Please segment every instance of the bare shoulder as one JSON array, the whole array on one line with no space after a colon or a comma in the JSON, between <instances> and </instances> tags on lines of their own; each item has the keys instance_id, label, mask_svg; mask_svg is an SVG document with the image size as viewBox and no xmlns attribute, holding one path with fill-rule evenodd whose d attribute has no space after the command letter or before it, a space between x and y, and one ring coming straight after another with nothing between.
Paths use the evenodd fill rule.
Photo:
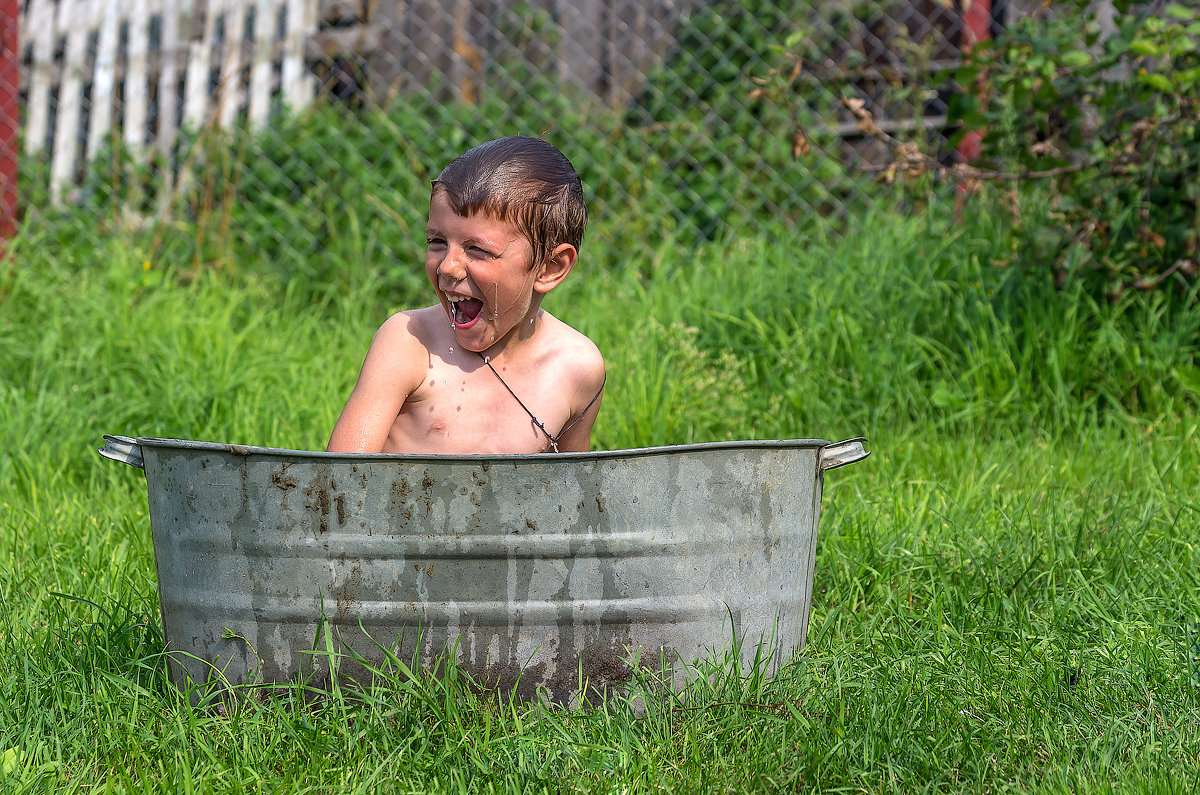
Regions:
<instances>
[{"instance_id":1,"label":"bare shoulder","mask_svg":"<svg viewBox=\"0 0 1200 795\"><path fill-rule=\"evenodd\" d=\"M548 329L555 335L551 343L553 353L552 366L557 382L569 404L570 419L568 424L571 429L560 441L560 450L587 450L590 446L591 427L599 411L606 379L605 359L598 347L590 338L562 321L553 318Z\"/></svg>"},{"instance_id":2,"label":"bare shoulder","mask_svg":"<svg viewBox=\"0 0 1200 795\"><path fill-rule=\"evenodd\" d=\"M362 386L369 386L373 381L380 382L393 392L399 386L405 395L415 389L423 378L428 366L431 348L437 343L437 330L434 325L432 313L425 309L403 311L392 315L379 327L371 343L364 366L362 375L366 381Z\"/></svg>"},{"instance_id":3,"label":"bare shoulder","mask_svg":"<svg viewBox=\"0 0 1200 795\"><path fill-rule=\"evenodd\" d=\"M553 348L556 367L566 374L571 380L585 388L589 386L599 389L605 377L605 365L602 353L591 339L574 328L552 316L548 316L549 330L553 335Z\"/></svg>"},{"instance_id":4,"label":"bare shoulder","mask_svg":"<svg viewBox=\"0 0 1200 795\"><path fill-rule=\"evenodd\" d=\"M547 324L548 340L554 380L553 388L558 390L567 403L569 415L558 435L556 449L563 452L574 451L586 451L590 449L592 428L601 407L606 376L604 359L598 347L587 336L563 322L551 318Z\"/></svg>"},{"instance_id":5,"label":"bare shoulder","mask_svg":"<svg viewBox=\"0 0 1200 795\"><path fill-rule=\"evenodd\" d=\"M434 333L433 324L433 311L436 307L425 307L427 308L399 311L387 318L380 327L376 336L386 341L401 344L411 340L429 342L430 335Z\"/></svg>"},{"instance_id":6,"label":"bare shoulder","mask_svg":"<svg viewBox=\"0 0 1200 795\"><path fill-rule=\"evenodd\" d=\"M439 335L445 336L446 332L440 327L445 325L444 314L435 311L436 306L422 309L408 310L398 312L390 316L379 328L372 343L372 349L378 348L389 354L389 358L414 359L427 360L431 349L444 342Z\"/></svg>"}]
</instances>

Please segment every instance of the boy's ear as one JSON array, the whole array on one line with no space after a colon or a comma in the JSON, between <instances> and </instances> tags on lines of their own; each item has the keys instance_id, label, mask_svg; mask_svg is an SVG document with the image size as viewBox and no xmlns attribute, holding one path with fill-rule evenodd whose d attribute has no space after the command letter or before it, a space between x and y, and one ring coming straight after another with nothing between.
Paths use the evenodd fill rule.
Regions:
<instances>
[{"instance_id":1,"label":"boy's ear","mask_svg":"<svg viewBox=\"0 0 1200 795\"><path fill-rule=\"evenodd\" d=\"M543 294L547 293L555 287L565 278L572 268L577 258L578 253L576 248L570 244L563 243L558 245L542 265L534 284L534 290Z\"/></svg>"}]
</instances>

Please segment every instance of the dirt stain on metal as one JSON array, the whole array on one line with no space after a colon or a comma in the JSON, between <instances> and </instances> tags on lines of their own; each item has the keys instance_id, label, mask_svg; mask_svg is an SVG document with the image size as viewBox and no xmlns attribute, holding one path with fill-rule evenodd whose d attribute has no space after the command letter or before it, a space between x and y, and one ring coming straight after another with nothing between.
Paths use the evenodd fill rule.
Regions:
<instances>
[{"instance_id":1,"label":"dirt stain on metal","mask_svg":"<svg viewBox=\"0 0 1200 795\"><path fill-rule=\"evenodd\" d=\"M281 510L288 511L288 493L293 489L297 487L297 482L294 476L286 475L286 466L280 472L272 473L272 483L284 493L280 504Z\"/></svg>"},{"instance_id":2,"label":"dirt stain on metal","mask_svg":"<svg viewBox=\"0 0 1200 795\"><path fill-rule=\"evenodd\" d=\"M481 674L480 681L492 683L503 693L514 693L519 700L530 701L538 697L541 690L552 702L568 704L584 684L583 692L578 694L594 705L610 695L621 691L634 676L625 651L602 643L589 644L574 660L569 656L557 665L553 673L547 674L545 663L530 665L492 666Z\"/></svg>"},{"instance_id":3,"label":"dirt stain on metal","mask_svg":"<svg viewBox=\"0 0 1200 795\"><path fill-rule=\"evenodd\" d=\"M427 469L422 480L422 502L424 506L426 518L432 514L433 504L433 500L430 493L435 483Z\"/></svg>"},{"instance_id":4,"label":"dirt stain on metal","mask_svg":"<svg viewBox=\"0 0 1200 795\"><path fill-rule=\"evenodd\" d=\"M246 516L249 509L249 497L248 484L249 476L247 459L243 457L240 463L239 468L241 496L241 504L238 514L234 517L235 521L240 521Z\"/></svg>"},{"instance_id":5,"label":"dirt stain on metal","mask_svg":"<svg viewBox=\"0 0 1200 795\"><path fill-rule=\"evenodd\" d=\"M328 518L330 511L330 500L328 490L322 485L308 487L304 492L306 495L315 499L315 503L310 503L306 505L307 509L315 513L319 516L319 532L323 534L328 532Z\"/></svg>"},{"instance_id":6,"label":"dirt stain on metal","mask_svg":"<svg viewBox=\"0 0 1200 795\"><path fill-rule=\"evenodd\" d=\"M342 584L336 588L335 592L337 619L341 623L361 610L362 604L360 591L362 587L362 572L360 563L354 563Z\"/></svg>"},{"instance_id":7,"label":"dirt stain on metal","mask_svg":"<svg viewBox=\"0 0 1200 795\"><path fill-rule=\"evenodd\" d=\"M390 506L393 512L399 514L406 523L412 519L412 507L408 500L408 498L411 493L411 488L406 478L402 476L399 481L394 481L391 486L390 491Z\"/></svg>"}]
</instances>

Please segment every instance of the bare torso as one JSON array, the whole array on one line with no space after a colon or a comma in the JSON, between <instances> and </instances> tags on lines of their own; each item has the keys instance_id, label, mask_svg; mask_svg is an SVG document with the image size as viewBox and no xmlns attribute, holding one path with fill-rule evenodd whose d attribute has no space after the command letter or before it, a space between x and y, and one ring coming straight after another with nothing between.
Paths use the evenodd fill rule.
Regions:
<instances>
[{"instance_id":1,"label":"bare torso","mask_svg":"<svg viewBox=\"0 0 1200 795\"><path fill-rule=\"evenodd\" d=\"M550 435L556 435L587 407L602 383L604 364L588 338L544 312L537 318L541 328L495 354L491 370L480 354L457 347L446 316L440 306L406 312L391 318L373 343L363 375L331 441L330 449L370 449L371 444L356 445L348 441L354 432L355 410L390 412L368 420L373 428L387 427L382 453L479 454L540 453L550 449ZM587 449L597 404L560 445L560 449ZM535 424L533 417L545 424L545 432Z\"/></svg>"}]
</instances>

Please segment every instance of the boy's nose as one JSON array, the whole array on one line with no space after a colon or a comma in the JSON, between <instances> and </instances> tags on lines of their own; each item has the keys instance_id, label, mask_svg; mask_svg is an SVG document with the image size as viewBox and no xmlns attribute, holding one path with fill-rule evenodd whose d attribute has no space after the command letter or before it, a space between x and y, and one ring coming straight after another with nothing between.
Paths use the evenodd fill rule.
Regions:
<instances>
[{"instance_id":1,"label":"boy's nose","mask_svg":"<svg viewBox=\"0 0 1200 795\"><path fill-rule=\"evenodd\" d=\"M448 254L439 264L437 270L439 274L455 281L459 281L465 278L466 273L466 269L456 257Z\"/></svg>"}]
</instances>

